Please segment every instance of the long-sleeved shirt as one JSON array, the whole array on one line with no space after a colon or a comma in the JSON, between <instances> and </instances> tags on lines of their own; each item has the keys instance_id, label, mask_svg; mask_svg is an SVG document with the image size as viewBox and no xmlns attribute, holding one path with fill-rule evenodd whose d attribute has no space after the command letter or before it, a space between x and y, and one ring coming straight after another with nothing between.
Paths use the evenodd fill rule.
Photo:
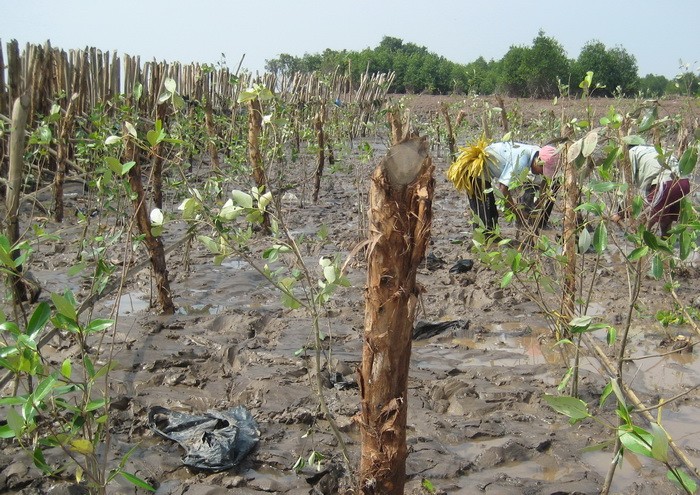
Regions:
<instances>
[{"instance_id":1,"label":"long-sleeved shirt","mask_svg":"<svg viewBox=\"0 0 700 495\"><path fill-rule=\"evenodd\" d=\"M675 177L680 177L678 160L672 156L666 156L666 168L658 161L658 153L655 147L647 145L640 145L634 147L629 150L630 161L635 185L639 188L641 194L646 197L651 186L663 185L666 181L671 180Z\"/></svg>"},{"instance_id":2,"label":"long-sleeved shirt","mask_svg":"<svg viewBox=\"0 0 700 495\"><path fill-rule=\"evenodd\" d=\"M532 163L533 156L541 149L538 146L508 142L495 142L486 147L487 156L486 161L491 178L508 187L511 183L513 179L518 177L525 169L529 170Z\"/></svg>"}]
</instances>

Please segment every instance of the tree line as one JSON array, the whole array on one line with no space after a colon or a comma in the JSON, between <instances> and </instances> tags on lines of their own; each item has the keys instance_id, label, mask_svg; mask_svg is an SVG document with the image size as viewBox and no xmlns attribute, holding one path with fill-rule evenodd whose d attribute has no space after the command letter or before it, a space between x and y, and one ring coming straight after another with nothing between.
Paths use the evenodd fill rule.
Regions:
<instances>
[{"instance_id":1,"label":"tree line","mask_svg":"<svg viewBox=\"0 0 700 495\"><path fill-rule=\"evenodd\" d=\"M396 76L390 89L394 93L465 94L503 94L516 97L549 97L577 92L579 84L590 70L595 74L596 87L593 94L600 96L634 96L655 97L674 94L697 95L700 90L700 78L689 69L679 69L680 75L670 80L662 75L647 74L643 77L639 77L636 58L621 46L609 47L597 40L587 41L576 59L568 58L561 44L540 30L530 46L513 45L501 59L488 61L481 57L467 64L458 64L430 51L425 47L393 37L385 36L377 47L356 51L326 49L322 53L308 54L298 57L283 53L277 58L266 61L266 70L277 74L299 72L330 72L339 67L346 67L351 76L356 79L363 73L395 72Z\"/></svg>"}]
</instances>

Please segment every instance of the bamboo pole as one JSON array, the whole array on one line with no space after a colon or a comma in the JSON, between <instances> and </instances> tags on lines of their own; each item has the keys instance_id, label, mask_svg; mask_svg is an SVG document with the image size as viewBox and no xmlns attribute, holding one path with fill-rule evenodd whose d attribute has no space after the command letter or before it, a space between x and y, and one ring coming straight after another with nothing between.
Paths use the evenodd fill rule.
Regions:
<instances>
[{"instance_id":1,"label":"bamboo pole","mask_svg":"<svg viewBox=\"0 0 700 495\"><path fill-rule=\"evenodd\" d=\"M9 106L8 95L8 89L6 85L5 70L5 65L3 52L2 47L2 41L0 38L0 114L7 114Z\"/></svg>"},{"instance_id":2,"label":"bamboo pole","mask_svg":"<svg viewBox=\"0 0 700 495\"><path fill-rule=\"evenodd\" d=\"M6 202L7 215L6 220L6 234L10 245L14 246L19 240L19 221L18 216L20 200L23 168L23 156L25 148L25 131L28 117L29 101L28 95L22 95L16 99L13 108L9 152L10 152ZM11 272L9 278L15 303L28 300L27 288L23 282L21 274L23 270L21 265L16 267L7 267ZM11 257L16 260L20 253L14 250Z\"/></svg>"},{"instance_id":3,"label":"bamboo pole","mask_svg":"<svg viewBox=\"0 0 700 495\"><path fill-rule=\"evenodd\" d=\"M75 113L75 103L78 97L78 94L73 94L70 98L66 111L60 122L57 140L57 144L56 173L54 179L54 196L55 206L54 217L55 221L59 223L63 221L64 215L64 200L63 189L69 156L70 145L69 140L73 130Z\"/></svg>"}]
</instances>

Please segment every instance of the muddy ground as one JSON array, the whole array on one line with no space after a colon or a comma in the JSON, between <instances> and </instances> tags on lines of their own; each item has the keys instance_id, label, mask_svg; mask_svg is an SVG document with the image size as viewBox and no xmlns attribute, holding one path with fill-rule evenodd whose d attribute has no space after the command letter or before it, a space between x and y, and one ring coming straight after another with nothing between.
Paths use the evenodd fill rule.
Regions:
<instances>
[{"instance_id":1,"label":"muddy ground","mask_svg":"<svg viewBox=\"0 0 700 495\"><path fill-rule=\"evenodd\" d=\"M174 316L160 316L148 307L152 284L147 270L128 280L117 304L114 293L98 303L93 314L106 317L118 306L118 325L111 337L119 367L111 376L113 456L119 457L137 445L127 467L157 487L156 494L317 494L348 493L349 477L340 473L343 462L338 445L319 409L313 386L316 370L313 361L311 323L304 311L283 309L279 296L252 267L233 256L216 267L206 249L194 244L188 254L178 248L167 256L177 311ZM417 279L425 288L418 320L425 323L457 322L440 334L414 342L409 381L407 493L422 494L421 480L429 480L440 494L598 494L612 457L610 449L586 450L612 437L611 431L591 420L572 426L543 402L542 394L555 394L567 367L537 305L513 287L500 288L500 276L478 261L472 252L467 200L446 181L447 155L445 149L433 149L436 182L431 254L439 260L421 265ZM309 202L309 187L289 190L284 196L285 216L293 234L314 235L323 224L328 227L328 241L305 247L309 267L317 268L319 256L339 254L345 259L364 235L367 178L386 150L381 137L372 141L375 157L366 163L356 143L337 154L341 166L325 176L318 204ZM354 373L361 359L364 304L365 261L358 255L347 265L351 287L341 289L330 303L321 326L328 337L323 345L330 364L321 370L327 401L347 443L353 467L359 459L359 431L353 419L360 406ZM260 443L237 467L215 473L184 467L182 447L154 434L147 425L148 410L159 406L191 413L226 410L239 405L250 411L260 427ZM634 361L625 366L626 379L649 406L698 385L700 365L692 351ZM662 327L654 318L655 311L672 307L659 282L646 279L632 328L630 355L641 356L666 351L661 343L671 335L693 336L690 326ZM86 280L66 274L74 259L80 226L63 226L60 239L41 244L30 268L48 293L70 287L79 293ZM81 493L67 481L43 480L16 446L4 440L0 460L0 491L7 493ZM628 288L619 254L605 255L589 313L618 326L625 316ZM614 478L614 494L681 494L666 478L666 469L658 463L629 453ZM662 423L695 465L700 464L700 399L696 391L664 407ZM611 401L601 409L597 402L608 379L595 359L584 351L580 393L593 412L611 421ZM677 293L689 307L697 303L698 265L687 264ZM65 336L58 336L46 347L46 355L53 364L77 353L74 343ZM291 469L299 457L307 458L313 449L327 457L321 474L307 466L299 475ZM438 108L434 97L413 102L416 115ZM476 260L470 272L451 273L450 268L461 259ZM136 493L123 479L110 485L109 493ZM174 222L165 237L166 245L181 236L183 228ZM552 228L542 234L555 237L562 223L556 211ZM69 199L71 207L79 207L85 199L79 193ZM506 234L515 235L515 226L500 220ZM174 215L179 199L172 197L169 207ZM260 252L267 244L257 240L253 250Z\"/></svg>"}]
</instances>

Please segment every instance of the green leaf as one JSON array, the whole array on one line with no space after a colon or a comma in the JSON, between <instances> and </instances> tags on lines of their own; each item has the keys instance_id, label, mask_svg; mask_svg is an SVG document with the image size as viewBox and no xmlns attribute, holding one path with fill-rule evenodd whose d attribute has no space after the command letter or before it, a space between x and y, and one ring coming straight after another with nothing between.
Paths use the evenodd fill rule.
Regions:
<instances>
[{"instance_id":1,"label":"green leaf","mask_svg":"<svg viewBox=\"0 0 700 495\"><path fill-rule=\"evenodd\" d=\"M606 339L607 343L609 346L613 346L616 341L617 331L615 327L611 326L609 326L607 332Z\"/></svg>"},{"instance_id":2,"label":"green leaf","mask_svg":"<svg viewBox=\"0 0 700 495\"><path fill-rule=\"evenodd\" d=\"M663 275L664 265L661 257L657 252L652 259L650 272L653 278L657 280L661 279Z\"/></svg>"},{"instance_id":3,"label":"green leaf","mask_svg":"<svg viewBox=\"0 0 700 495\"><path fill-rule=\"evenodd\" d=\"M89 356L85 355L83 359L83 363L88 374L88 377L93 378L95 375L95 371L93 363Z\"/></svg>"},{"instance_id":4,"label":"green leaf","mask_svg":"<svg viewBox=\"0 0 700 495\"><path fill-rule=\"evenodd\" d=\"M54 471L48 464L45 458L42 450L37 446L32 453L32 458L35 466L42 471L45 475L53 475Z\"/></svg>"},{"instance_id":5,"label":"green leaf","mask_svg":"<svg viewBox=\"0 0 700 495\"><path fill-rule=\"evenodd\" d=\"M612 383L608 382L603 390L603 391L600 398L599 405L601 407L603 406L607 399L613 391Z\"/></svg>"},{"instance_id":6,"label":"green leaf","mask_svg":"<svg viewBox=\"0 0 700 495\"><path fill-rule=\"evenodd\" d=\"M576 207L574 211L581 211L592 214L598 216L602 216L604 211L605 204L601 202L599 203L583 203Z\"/></svg>"},{"instance_id":7,"label":"green leaf","mask_svg":"<svg viewBox=\"0 0 700 495\"><path fill-rule=\"evenodd\" d=\"M96 410L102 408L106 406L106 402L105 399L98 399L100 400L95 400L91 401L86 405L85 410L87 412L95 411Z\"/></svg>"},{"instance_id":8,"label":"green leaf","mask_svg":"<svg viewBox=\"0 0 700 495\"><path fill-rule=\"evenodd\" d=\"M187 198L178 206L178 210L183 211L183 218L186 220L190 220L194 219L198 204L196 199L192 198Z\"/></svg>"},{"instance_id":9,"label":"green leaf","mask_svg":"<svg viewBox=\"0 0 700 495\"><path fill-rule=\"evenodd\" d=\"M625 448L631 452L651 458L653 458L651 448L653 437L649 432L637 426L633 426L631 427L624 425L618 429L618 433L620 441Z\"/></svg>"},{"instance_id":10,"label":"green leaf","mask_svg":"<svg viewBox=\"0 0 700 495\"><path fill-rule=\"evenodd\" d=\"M586 228L582 228L579 234L578 241L578 252L581 254L586 253L591 245L592 238L589 232Z\"/></svg>"},{"instance_id":11,"label":"green leaf","mask_svg":"<svg viewBox=\"0 0 700 495\"><path fill-rule=\"evenodd\" d=\"M13 436L17 438L21 437L25 424L24 418L13 408L12 408L7 411L6 416L7 425L14 434Z\"/></svg>"},{"instance_id":12,"label":"green leaf","mask_svg":"<svg viewBox=\"0 0 700 495\"><path fill-rule=\"evenodd\" d=\"M333 284L335 282L336 278L336 269L334 265L330 265L325 267L324 267L323 271L324 275L324 277L329 284Z\"/></svg>"},{"instance_id":13,"label":"green leaf","mask_svg":"<svg viewBox=\"0 0 700 495\"><path fill-rule=\"evenodd\" d=\"M31 395L34 404L39 404L51 391L53 387L57 380L52 374L41 381Z\"/></svg>"},{"instance_id":14,"label":"green leaf","mask_svg":"<svg viewBox=\"0 0 700 495\"><path fill-rule=\"evenodd\" d=\"M667 472L667 478L677 486L686 491L690 493L696 493L698 489L698 486L694 479L688 475L685 471L679 468L676 468Z\"/></svg>"},{"instance_id":15,"label":"green leaf","mask_svg":"<svg viewBox=\"0 0 700 495\"><path fill-rule=\"evenodd\" d=\"M645 112L639 125L639 131L644 132L650 129L655 124L658 114L656 106L652 106L654 107L647 108Z\"/></svg>"},{"instance_id":16,"label":"green leaf","mask_svg":"<svg viewBox=\"0 0 700 495\"><path fill-rule=\"evenodd\" d=\"M682 260L686 260L692 252L692 245L693 237L689 231L685 230L679 235L679 255Z\"/></svg>"},{"instance_id":17,"label":"green leaf","mask_svg":"<svg viewBox=\"0 0 700 495\"><path fill-rule=\"evenodd\" d=\"M698 155L698 150L697 146L690 146L683 154L679 162L679 170L681 175L686 176L691 174L695 167L697 163Z\"/></svg>"},{"instance_id":18,"label":"green leaf","mask_svg":"<svg viewBox=\"0 0 700 495\"><path fill-rule=\"evenodd\" d=\"M632 198L632 216L636 218L639 217L642 212L644 208L644 200L645 199L638 195Z\"/></svg>"},{"instance_id":19,"label":"green leaf","mask_svg":"<svg viewBox=\"0 0 700 495\"><path fill-rule=\"evenodd\" d=\"M292 296L288 295L290 294L283 293L282 296L282 302L283 306L289 309L297 309L301 307L301 305L300 301Z\"/></svg>"},{"instance_id":20,"label":"green leaf","mask_svg":"<svg viewBox=\"0 0 700 495\"><path fill-rule=\"evenodd\" d=\"M165 89L171 93L175 93L177 90L177 84L175 80L171 78L166 78L164 82L164 85Z\"/></svg>"},{"instance_id":21,"label":"green leaf","mask_svg":"<svg viewBox=\"0 0 700 495\"><path fill-rule=\"evenodd\" d=\"M114 173L120 176L123 175L122 172L122 166L121 161L114 157L108 156L109 157L105 157L105 162L109 169Z\"/></svg>"},{"instance_id":22,"label":"green leaf","mask_svg":"<svg viewBox=\"0 0 700 495\"><path fill-rule=\"evenodd\" d=\"M622 137L622 140L625 144L630 145L644 145L645 141L641 136L637 135L630 135Z\"/></svg>"},{"instance_id":23,"label":"green leaf","mask_svg":"<svg viewBox=\"0 0 700 495\"><path fill-rule=\"evenodd\" d=\"M617 398L620 406L625 409L624 413L626 413L626 402L625 397L618 383L615 379L611 379L610 383L611 387Z\"/></svg>"},{"instance_id":24,"label":"green leaf","mask_svg":"<svg viewBox=\"0 0 700 495\"><path fill-rule=\"evenodd\" d=\"M517 272L520 271L521 262L522 258L522 253L519 252L515 254L511 263L511 268L513 272Z\"/></svg>"},{"instance_id":25,"label":"green leaf","mask_svg":"<svg viewBox=\"0 0 700 495\"><path fill-rule=\"evenodd\" d=\"M137 132L136 128L133 124L129 122L125 122L125 124L124 124L127 130L127 131L133 138L137 138Z\"/></svg>"},{"instance_id":26,"label":"green leaf","mask_svg":"<svg viewBox=\"0 0 700 495\"><path fill-rule=\"evenodd\" d=\"M655 251L659 249L658 241L655 235L651 232L645 229L642 234L643 241L648 247Z\"/></svg>"},{"instance_id":27,"label":"green leaf","mask_svg":"<svg viewBox=\"0 0 700 495\"><path fill-rule=\"evenodd\" d=\"M6 439L15 438L16 436L9 424L5 424L0 426L0 439Z\"/></svg>"},{"instance_id":28,"label":"green leaf","mask_svg":"<svg viewBox=\"0 0 700 495\"><path fill-rule=\"evenodd\" d=\"M595 250L597 254L601 254L607 249L608 241L608 234L605 222L600 222L597 227L594 233L593 238L593 245Z\"/></svg>"},{"instance_id":29,"label":"green leaf","mask_svg":"<svg viewBox=\"0 0 700 495\"><path fill-rule=\"evenodd\" d=\"M126 174L136 165L136 161L129 161L131 162L124 163L121 168L121 170L119 173L120 176L124 176Z\"/></svg>"},{"instance_id":30,"label":"green leaf","mask_svg":"<svg viewBox=\"0 0 700 495\"><path fill-rule=\"evenodd\" d=\"M565 415L570 418L570 423L573 424L581 420L592 417L588 411L586 403L577 398L569 396L557 396L546 394L542 397L548 405L558 412Z\"/></svg>"},{"instance_id":31,"label":"green leaf","mask_svg":"<svg viewBox=\"0 0 700 495\"><path fill-rule=\"evenodd\" d=\"M605 193L610 192L616 190L619 186L619 184L615 182L605 181L590 181L589 187L593 192L598 193Z\"/></svg>"},{"instance_id":32,"label":"green leaf","mask_svg":"<svg viewBox=\"0 0 700 495\"><path fill-rule=\"evenodd\" d=\"M599 136L597 131L590 131L584 139L582 149L582 154L584 157L588 157L594 152L597 145Z\"/></svg>"},{"instance_id":33,"label":"green leaf","mask_svg":"<svg viewBox=\"0 0 700 495\"><path fill-rule=\"evenodd\" d=\"M254 100L257 98L257 93L254 91L250 89L242 91L241 92L237 98L238 103L243 103Z\"/></svg>"},{"instance_id":34,"label":"green leaf","mask_svg":"<svg viewBox=\"0 0 700 495\"><path fill-rule=\"evenodd\" d=\"M207 249L213 254L220 254L219 246L214 240L206 236L200 235L196 238L204 244Z\"/></svg>"},{"instance_id":35,"label":"green leaf","mask_svg":"<svg viewBox=\"0 0 700 495\"><path fill-rule=\"evenodd\" d=\"M71 378L72 368L72 362L70 358L66 358L62 363L61 368L61 375L66 378L69 379Z\"/></svg>"},{"instance_id":36,"label":"green leaf","mask_svg":"<svg viewBox=\"0 0 700 495\"><path fill-rule=\"evenodd\" d=\"M226 221L230 221L235 219L247 210L241 207L234 204L233 200L229 199L224 205L221 210L218 216L222 219Z\"/></svg>"},{"instance_id":37,"label":"green leaf","mask_svg":"<svg viewBox=\"0 0 700 495\"><path fill-rule=\"evenodd\" d=\"M73 303L65 296L57 293L52 293L51 298L56 308L57 312L65 317L69 320L75 322L77 321L77 312L75 307Z\"/></svg>"},{"instance_id":38,"label":"green leaf","mask_svg":"<svg viewBox=\"0 0 700 495\"><path fill-rule=\"evenodd\" d=\"M85 262L80 262L68 268L67 273L69 277L73 277L81 272L87 267L87 263Z\"/></svg>"},{"instance_id":39,"label":"green leaf","mask_svg":"<svg viewBox=\"0 0 700 495\"><path fill-rule=\"evenodd\" d=\"M125 471L119 470L119 474L129 482L136 487L144 489L155 493L156 489L142 479L133 474L129 473Z\"/></svg>"},{"instance_id":40,"label":"green leaf","mask_svg":"<svg viewBox=\"0 0 700 495\"><path fill-rule=\"evenodd\" d=\"M579 88L583 89L587 89L591 87L594 73L593 71L587 71L586 75L583 80L579 83Z\"/></svg>"},{"instance_id":41,"label":"green leaf","mask_svg":"<svg viewBox=\"0 0 700 495\"><path fill-rule=\"evenodd\" d=\"M648 246L643 246L633 250L628 256L628 260L631 261L636 261L641 258L647 255L649 251L649 250Z\"/></svg>"},{"instance_id":42,"label":"green leaf","mask_svg":"<svg viewBox=\"0 0 700 495\"><path fill-rule=\"evenodd\" d=\"M574 369L573 367L569 367L565 373L557 387L558 392L562 392L566 387L573 375Z\"/></svg>"},{"instance_id":43,"label":"green leaf","mask_svg":"<svg viewBox=\"0 0 700 495\"><path fill-rule=\"evenodd\" d=\"M143 93L143 87L142 83L136 83L134 86L133 91L132 93L135 100L139 101Z\"/></svg>"},{"instance_id":44,"label":"green leaf","mask_svg":"<svg viewBox=\"0 0 700 495\"><path fill-rule=\"evenodd\" d=\"M509 285L514 275L514 271L508 271L503 277L501 281L500 286L502 288L504 288Z\"/></svg>"},{"instance_id":45,"label":"green leaf","mask_svg":"<svg viewBox=\"0 0 700 495\"><path fill-rule=\"evenodd\" d=\"M147 133L146 138L149 143L151 147L154 147L165 139L166 135L165 131L161 129L160 131L154 130L149 130Z\"/></svg>"},{"instance_id":46,"label":"green leaf","mask_svg":"<svg viewBox=\"0 0 700 495\"><path fill-rule=\"evenodd\" d=\"M173 104L176 109L180 110L184 108L185 108L186 104L183 98L180 94L176 93L172 95L173 100Z\"/></svg>"},{"instance_id":47,"label":"green leaf","mask_svg":"<svg viewBox=\"0 0 700 495\"><path fill-rule=\"evenodd\" d=\"M574 332L581 332L586 330L590 325L592 321L592 316L582 316L573 318L569 323L570 329Z\"/></svg>"},{"instance_id":48,"label":"green leaf","mask_svg":"<svg viewBox=\"0 0 700 495\"><path fill-rule=\"evenodd\" d=\"M429 494L433 494L437 492L436 491L435 487L431 481L427 479L423 478L421 482L421 485L424 490L426 490Z\"/></svg>"},{"instance_id":49,"label":"green leaf","mask_svg":"<svg viewBox=\"0 0 700 495\"><path fill-rule=\"evenodd\" d=\"M27 325L25 334L26 332L30 339L35 340L38 334L43 330L51 315L51 309L47 302L41 302L34 311Z\"/></svg>"},{"instance_id":50,"label":"green leaf","mask_svg":"<svg viewBox=\"0 0 700 495\"><path fill-rule=\"evenodd\" d=\"M652 433L652 445L651 449L652 457L653 458L662 462L668 462L668 451L669 445L668 436L665 430L661 426L656 423L651 423Z\"/></svg>"},{"instance_id":51,"label":"green leaf","mask_svg":"<svg viewBox=\"0 0 700 495\"><path fill-rule=\"evenodd\" d=\"M89 323L85 329L85 333L89 334L105 330L110 327L114 324L114 320L108 319L95 319Z\"/></svg>"},{"instance_id":52,"label":"green leaf","mask_svg":"<svg viewBox=\"0 0 700 495\"><path fill-rule=\"evenodd\" d=\"M233 199L234 203L243 208L253 208L253 198L251 195L239 190L235 190L231 192L231 198Z\"/></svg>"}]
</instances>

